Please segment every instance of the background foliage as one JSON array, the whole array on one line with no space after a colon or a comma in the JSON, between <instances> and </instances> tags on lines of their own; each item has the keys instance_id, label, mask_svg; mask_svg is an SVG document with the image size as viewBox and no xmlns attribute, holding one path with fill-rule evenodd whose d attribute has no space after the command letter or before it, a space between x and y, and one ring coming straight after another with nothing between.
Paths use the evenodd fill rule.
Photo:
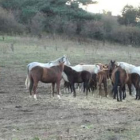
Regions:
<instances>
[{"instance_id":1,"label":"background foliage","mask_svg":"<svg viewBox=\"0 0 140 140\"><path fill-rule=\"evenodd\" d=\"M140 43L139 39L140 35L140 7L134 7L130 5L126 5L122 10L122 15L117 17L118 16L112 16L110 12L105 12L102 14L97 14L89 13L78 6L82 4L85 5L92 3L96 4L96 1L88 0L69 1L65 0L21 0L23 1L17 0L0 0L0 34L29 34L41 37L44 33L47 34L51 34L55 37L55 34L61 34L66 35L70 37L74 37L75 36L94 39L105 41L105 40L110 41L116 42L124 44L139 45Z\"/></svg>"}]
</instances>

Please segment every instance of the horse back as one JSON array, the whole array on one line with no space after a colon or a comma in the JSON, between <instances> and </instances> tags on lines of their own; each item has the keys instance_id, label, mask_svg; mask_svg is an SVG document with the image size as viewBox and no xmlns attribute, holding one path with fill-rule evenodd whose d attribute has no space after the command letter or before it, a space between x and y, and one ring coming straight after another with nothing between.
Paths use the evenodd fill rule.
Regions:
<instances>
[{"instance_id":1,"label":"horse back","mask_svg":"<svg viewBox=\"0 0 140 140\"><path fill-rule=\"evenodd\" d=\"M115 82L116 78L120 79L119 80L120 83L126 83L129 79L129 75L125 70L120 67L116 67L113 71L111 77L112 82ZM118 77L118 76L119 76L120 77Z\"/></svg>"}]
</instances>

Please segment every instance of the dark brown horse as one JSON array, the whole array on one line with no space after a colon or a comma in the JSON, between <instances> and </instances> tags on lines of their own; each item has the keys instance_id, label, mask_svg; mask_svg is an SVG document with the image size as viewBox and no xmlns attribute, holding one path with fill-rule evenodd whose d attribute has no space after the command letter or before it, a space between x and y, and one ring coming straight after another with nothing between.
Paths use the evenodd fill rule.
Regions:
<instances>
[{"instance_id":1,"label":"dark brown horse","mask_svg":"<svg viewBox=\"0 0 140 140\"><path fill-rule=\"evenodd\" d=\"M63 79L68 82L70 83L73 93L73 96L76 97L76 93L74 84L77 83L83 83L84 85L84 89L86 89L86 95L88 94L89 84L92 77L91 73L87 71L83 71L79 72L76 71L70 67L65 65L64 68L63 72L62 76L63 74Z\"/></svg>"},{"instance_id":2,"label":"dark brown horse","mask_svg":"<svg viewBox=\"0 0 140 140\"><path fill-rule=\"evenodd\" d=\"M140 99L140 75L136 73L132 73L130 74L129 75L129 81L127 81L131 84L133 84L136 89L136 99Z\"/></svg>"},{"instance_id":3,"label":"dark brown horse","mask_svg":"<svg viewBox=\"0 0 140 140\"><path fill-rule=\"evenodd\" d=\"M30 84L29 88L30 94L31 96L32 94L32 89L34 93L34 98L37 99L36 96L36 91L39 80L40 81L44 83L52 83L52 87L53 95L54 97L54 88L56 83L57 87L57 92L59 99L60 97L59 93L60 87L60 82L62 78L62 72L64 68L64 64L63 62L61 63L57 66L53 66L49 68L37 66L33 68L32 69L29 74L30 80L31 81Z\"/></svg>"},{"instance_id":4,"label":"dark brown horse","mask_svg":"<svg viewBox=\"0 0 140 140\"><path fill-rule=\"evenodd\" d=\"M113 90L112 90L114 94L113 98L114 96L114 100L115 99L117 95L117 101L122 101L122 95L124 100L126 96L125 85L128 81L129 80L129 76L126 72L125 70L118 66L119 67L117 67L112 71L111 78L113 85ZM118 86L119 88L119 95L118 92Z\"/></svg>"}]
</instances>

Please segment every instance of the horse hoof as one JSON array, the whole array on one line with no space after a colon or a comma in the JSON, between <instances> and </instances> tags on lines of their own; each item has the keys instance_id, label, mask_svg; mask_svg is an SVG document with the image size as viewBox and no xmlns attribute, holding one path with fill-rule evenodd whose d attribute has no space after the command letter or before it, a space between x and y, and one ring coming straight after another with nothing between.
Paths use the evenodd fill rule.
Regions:
<instances>
[{"instance_id":1,"label":"horse hoof","mask_svg":"<svg viewBox=\"0 0 140 140\"><path fill-rule=\"evenodd\" d=\"M36 101L37 99L37 97L35 93L34 98Z\"/></svg>"},{"instance_id":2,"label":"horse hoof","mask_svg":"<svg viewBox=\"0 0 140 140\"><path fill-rule=\"evenodd\" d=\"M61 99L60 95L57 95L58 99Z\"/></svg>"}]
</instances>

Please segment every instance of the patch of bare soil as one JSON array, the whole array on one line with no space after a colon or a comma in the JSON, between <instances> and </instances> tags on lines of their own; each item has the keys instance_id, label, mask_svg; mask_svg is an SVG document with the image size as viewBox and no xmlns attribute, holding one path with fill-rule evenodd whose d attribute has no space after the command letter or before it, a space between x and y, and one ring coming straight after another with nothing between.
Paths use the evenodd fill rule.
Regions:
<instances>
[{"instance_id":1,"label":"patch of bare soil","mask_svg":"<svg viewBox=\"0 0 140 140\"><path fill-rule=\"evenodd\" d=\"M126 100L122 102L118 102L110 97L106 98L105 97L101 98L97 97L98 89L95 93L94 97L90 92L87 100L84 93L77 93L77 97L73 98L72 94L66 93L62 90L63 95L60 101L55 94L55 97L50 97L50 85L39 84L38 89L38 99L36 102L33 98L29 98L29 92L25 89L24 82L26 77L26 73L22 70L17 72L16 69L11 69L3 67L0 74L0 136L0 140L134 140L140 140L140 101L137 101L132 97L128 95Z\"/></svg>"}]
</instances>

